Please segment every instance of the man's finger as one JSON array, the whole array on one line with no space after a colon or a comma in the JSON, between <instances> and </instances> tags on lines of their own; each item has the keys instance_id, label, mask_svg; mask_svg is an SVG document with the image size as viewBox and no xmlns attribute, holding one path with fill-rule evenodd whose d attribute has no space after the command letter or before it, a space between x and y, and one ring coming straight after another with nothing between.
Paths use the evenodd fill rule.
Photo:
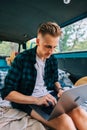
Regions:
<instances>
[{"instance_id":1,"label":"man's finger","mask_svg":"<svg viewBox=\"0 0 87 130\"><path fill-rule=\"evenodd\" d=\"M52 99L48 97L46 97L46 99L47 101L52 103L53 107L55 105L55 101Z\"/></svg>"},{"instance_id":2,"label":"man's finger","mask_svg":"<svg viewBox=\"0 0 87 130\"><path fill-rule=\"evenodd\" d=\"M50 94L46 96L48 96L48 98L52 99L55 104L57 103L57 101L55 97L54 97Z\"/></svg>"}]
</instances>

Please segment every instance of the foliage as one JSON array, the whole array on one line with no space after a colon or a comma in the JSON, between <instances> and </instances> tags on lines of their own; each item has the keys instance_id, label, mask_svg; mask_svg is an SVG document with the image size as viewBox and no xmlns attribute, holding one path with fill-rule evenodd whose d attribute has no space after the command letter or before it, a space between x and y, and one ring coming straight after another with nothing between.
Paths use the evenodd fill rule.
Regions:
<instances>
[{"instance_id":1,"label":"foliage","mask_svg":"<svg viewBox=\"0 0 87 130\"><path fill-rule=\"evenodd\" d=\"M1 41L0 44L0 56L10 56L10 55L13 51L17 51L18 49L18 44L11 42Z\"/></svg>"},{"instance_id":2,"label":"foliage","mask_svg":"<svg viewBox=\"0 0 87 130\"><path fill-rule=\"evenodd\" d=\"M77 50L82 51L87 50L87 18L85 19L84 19L80 21L65 27L62 31L63 31L62 37L60 38L60 42L59 47L60 45L59 49L60 47L60 52L66 52L79 51Z\"/></svg>"}]
</instances>

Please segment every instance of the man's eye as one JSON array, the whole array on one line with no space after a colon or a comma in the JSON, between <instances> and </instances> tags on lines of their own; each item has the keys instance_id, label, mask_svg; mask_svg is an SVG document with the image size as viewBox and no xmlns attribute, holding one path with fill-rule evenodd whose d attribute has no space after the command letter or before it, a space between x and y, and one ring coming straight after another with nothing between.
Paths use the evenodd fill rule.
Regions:
<instances>
[{"instance_id":1,"label":"man's eye","mask_svg":"<svg viewBox=\"0 0 87 130\"><path fill-rule=\"evenodd\" d=\"M47 45L44 47L49 48L53 48L51 46Z\"/></svg>"},{"instance_id":2,"label":"man's eye","mask_svg":"<svg viewBox=\"0 0 87 130\"><path fill-rule=\"evenodd\" d=\"M53 48L51 46L47 46L47 48Z\"/></svg>"},{"instance_id":3,"label":"man's eye","mask_svg":"<svg viewBox=\"0 0 87 130\"><path fill-rule=\"evenodd\" d=\"M55 45L54 50L56 47Z\"/></svg>"},{"instance_id":4,"label":"man's eye","mask_svg":"<svg viewBox=\"0 0 87 130\"><path fill-rule=\"evenodd\" d=\"M48 46L44 46L49 49L50 49L54 48L55 50L56 46L53 47L49 45L46 45Z\"/></svg>"}]
</instances>

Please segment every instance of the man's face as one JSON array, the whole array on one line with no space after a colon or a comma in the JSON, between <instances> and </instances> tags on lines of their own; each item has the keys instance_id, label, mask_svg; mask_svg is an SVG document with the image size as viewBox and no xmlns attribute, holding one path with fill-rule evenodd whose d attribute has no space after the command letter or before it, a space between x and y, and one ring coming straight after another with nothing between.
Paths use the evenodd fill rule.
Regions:
<instances>
[{"instance_id":1,"label":"man's face","mask_svg":"<svg viewBox=\"0 0 87 130\"><path fill-rule=\"evenodd\" d=\"M59 37L55 37L50 35L51 34L47 34L43 36L40 34L38 34L38 36L36 40L37 45L41 56L45 58L45 59L50 57L51 55L54 51L54 50L56 47L58 43L59 39Z\"/></svg>"}]
</instances>

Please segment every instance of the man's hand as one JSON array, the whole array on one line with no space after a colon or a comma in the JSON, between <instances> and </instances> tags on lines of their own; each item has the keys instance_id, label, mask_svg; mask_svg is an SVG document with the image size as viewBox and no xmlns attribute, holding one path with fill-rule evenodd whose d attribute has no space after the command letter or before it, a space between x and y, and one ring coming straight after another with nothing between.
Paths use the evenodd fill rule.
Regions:
<instances>
[{"instance_id":1,"label":"man's hand","mask_svg":"<svg viewBox=\"0 0 87 130\"><path fill-rule=\"evenodd\" d=\"M61 97L62 93L63 95L64 90L60 89L59 90L59 91L57 95L59 97Z\"/></svg>"},{"instance_id":2,"label":"man's hand","mask_svg":"<svg viewBox=\"0 0 87 130\"><path fill-rule=\"evenodd\" d=\"M49 102L51 102L53 106L56 105L57 101L51 94L46 94L48 95L38 98L37 97L37 101L36 105L44 105L49 106Z\"/></svg>"},{"instance_id":3,"label":"man's hand","mask_svg":"<svg viewBox=\"0 0 87 130\"><path fill-rule=\"evenodd\" d=\"M60 97L62 96L60 95L62 95L64 91L59 82L55 82L56 91L58 92L57 96Z\"/></svg>"}]
</instances>

